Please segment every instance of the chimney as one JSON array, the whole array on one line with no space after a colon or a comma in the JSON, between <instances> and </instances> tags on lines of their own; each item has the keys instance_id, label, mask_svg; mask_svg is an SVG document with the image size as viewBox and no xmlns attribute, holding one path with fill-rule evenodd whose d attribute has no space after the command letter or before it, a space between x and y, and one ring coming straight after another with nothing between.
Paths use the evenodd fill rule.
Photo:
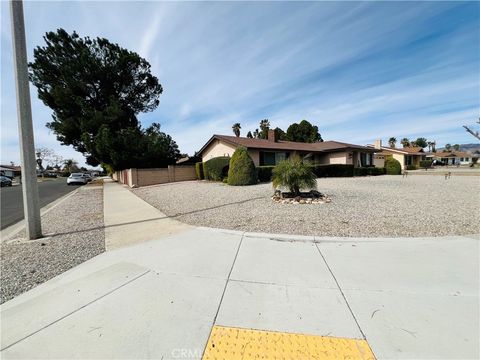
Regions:
<instances>
[{"instance_id":1,"label":"chimney","mask_svg":"<svg viewBox=\"0 0 480 360\"><path fill-rule=\"evenodd\" d=\"M272 129L269 129L268 132L267 137L268 141L276 142L275 133L276 132Z\"/></svg>"},{"instance_id":2,"label":"chimney","mask_svg":"<svg viewBox=\"0 0 480 360\"><path fill-rule=\"evenodd\" d=\"M382 147L382 140L380 139L376 139L374 145L375 149L381 149Z\"/></svg>"}]
</instances>

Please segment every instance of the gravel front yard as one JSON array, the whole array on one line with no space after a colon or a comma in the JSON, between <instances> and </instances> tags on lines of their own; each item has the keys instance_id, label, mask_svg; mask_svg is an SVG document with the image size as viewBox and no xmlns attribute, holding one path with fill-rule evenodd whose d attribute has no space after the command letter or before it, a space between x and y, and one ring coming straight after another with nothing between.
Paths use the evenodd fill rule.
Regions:
<instances>
[{"instance_id":1,"label":"gravel front yard","mask_svg":"<svg viewBox=\"0 0 480 360\"><path fill-rule=\"evenodd\" d=\"M328 204L310 204L298 205L274 203L271 199L273 192L271 184L265 184L243 187L234 187L219 183L211 183L203 181L176 183L133 189L134 193L166 214L186 223L194 225L247 231L327 236L367 237L430 236L480 234L478 210L480 204L479 191L480 178L476 176L453 176L447 181L441 176L410 176L405 179L400 176L361 177L355 178L326 178L318 179L318 190L332 197L332 202Z\"/></svg>"},{"instance_id":2,"label":"gravel front yard","mask_svg":"<svg viewBox=\"0 0 480 360\"><path fill-rule=\"evenodd\" d=\"M52 236L34 241L26 241L24 230L14 237L15 239L3 241L1 245L0 280L1 284L0 304L8 300L105 251L103 208L103 189L101 185L92 184L83 187L77 192L42 216L43 233Z\"/></svg>"}]
</instances>

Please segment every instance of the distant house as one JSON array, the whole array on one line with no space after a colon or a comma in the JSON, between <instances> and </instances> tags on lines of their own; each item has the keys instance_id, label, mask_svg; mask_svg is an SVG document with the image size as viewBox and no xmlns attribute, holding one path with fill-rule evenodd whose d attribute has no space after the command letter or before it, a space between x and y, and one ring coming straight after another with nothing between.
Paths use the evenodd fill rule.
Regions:
<instances>
[{"instance_id":1,"label":"distant house","mask_svg":"<svg viewBox=\"0 0 480 360\"><path fill-rule=\"evenodd\" d=\"M13 178L21 175L21 168L20 166L4 165L0 165L0 175L5 176L11 178Z\"/></svg>"},{"instance_id":2,"label":"distant house","mask_svg":"<svg viewBox=\"0 0 480 360\"><path fill-rule=\"evenodd\" d=\"M443 152L432 153L431 155L434 159L439 160L447 165L468 165L472 163L474 158L478 158L480 154L472 154L467 152L455 151L441 151Z\"/></svg>"},{"instance_id":3,"label":"distant house","mask_svg":"<svg viewBox=\"0 0 480 360\"><path fill-rule=\"evenodd\" d=\"M232 156L237 147L242 146L247 149L256 166L271 165L276 165L280 161L285 159L294 154L296 154L316 164L350 164L358 167L373 166L373 159L374 149L363 146L334 141L329 141L313 143L309 143L285 141L276 139L274 130L268 130L268 139L256 139L241 137L222 135L213 135L199 151L197 155L201 157L203 162L216 157L227 156Z\"/></svg>"},{"instance_id":4,"label":"distant house","mask_svg":"<svg viewBox=\"0 0 480 360\"><path fill-rule=\"evenodd\" d=\"M410 147L400 148L384 147L381 140L376 140L374 145L368 145L369 148L375 149L374 162L375 166L379 167L383 167L385 160L389 157L393 158L399 161L401 165L402 170L407 168L407 166L413 166L420 167L420 161L426 159L426 154L422 148L418 147Z\"/></svg>"}]
</instances>

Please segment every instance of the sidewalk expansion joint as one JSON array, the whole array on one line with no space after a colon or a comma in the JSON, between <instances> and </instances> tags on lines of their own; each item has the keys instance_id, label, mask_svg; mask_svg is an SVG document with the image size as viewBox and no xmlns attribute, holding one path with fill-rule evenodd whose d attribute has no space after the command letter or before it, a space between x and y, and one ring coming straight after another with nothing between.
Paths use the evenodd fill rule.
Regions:
<instances>
[{"instance_id":1,"label":"sidewalk expansion joint","mask_svg":"<svg viewBox=\"0 0 480 360\"><path fill-rule=\"evenodd\" d=\"M146 270L146 271L124 283L97 298L66 314L37 330L27 335L20 339L5 347L0 349L1 352L19 343L53 325L83 309L103 298L131 283L147 274L151 272L151 270Z\"/></svg>"},{"instance_id":2,"label":"sidewalk expansion joint","mask_svg":"<svg viewBox=\"0 0 480 360\"><path fill-rule=\"evenodd\" d=\"M315 245L319 253L328 269L334 280L337 285L338 289L340 292L352 316L364 340L365 339L366 341L366 337L360 326L360 325L348 301L341 287L326 259L319 247L317 243Z\"/></svg>"},{"instance_id":3,"label":"sidewalk expansion joint","mask_svg":"<svg viewBox=\"0 0 480 360\"><path fill-rule=\"evenodd\" d=\"M237 248L236 253L234 258L227 278L225 284L215 315L213 320L212 329L210 334L210 336L215 326L216 320L218 316L223 300L230 278L232 272L237 258L243 241L244 236L242 235L241 240L240 238L239 244ZM206 349L205 347L204 352L205 354Z\"/></svg>"}]
</instances>

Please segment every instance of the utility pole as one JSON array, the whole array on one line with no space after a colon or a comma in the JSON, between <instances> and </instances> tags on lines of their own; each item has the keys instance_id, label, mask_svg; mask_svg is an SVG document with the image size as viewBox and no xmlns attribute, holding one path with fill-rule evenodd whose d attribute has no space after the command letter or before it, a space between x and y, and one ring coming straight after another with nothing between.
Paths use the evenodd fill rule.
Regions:
<instances>
[{"instance_id":1,"label":"utility pole","mask_svg":"<svg viewBox=\"0 0 480 360\"><path fill-rule=\"evenodd\" d=\"M36 171L36 165L34 141L30 96L29 89L28 68L25 33L23 9L23 4L21 0L11 0L10 4L12 27L12 38L16 84L17 111L19 134L21 166L22 185L22 190L27 239L32 240L42 237L41 223L38 190Z\"/></svg>"}]
</instances>

